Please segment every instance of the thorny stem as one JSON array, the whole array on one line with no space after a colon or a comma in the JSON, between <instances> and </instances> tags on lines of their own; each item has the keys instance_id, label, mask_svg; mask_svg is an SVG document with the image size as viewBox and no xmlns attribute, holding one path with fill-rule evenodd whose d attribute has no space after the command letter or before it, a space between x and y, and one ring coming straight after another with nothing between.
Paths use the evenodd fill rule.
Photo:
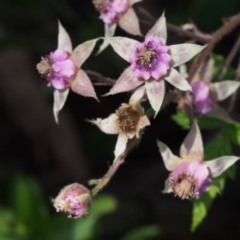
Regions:
<instances>
[{"instance_id":1,"label":"thorny stem","mask_svg":"<svg viewBox=\"0 0 240 240\"><path fill-rule=\"evenodd\" d=\"M199 34L191 32L187 30L182 29L182 28L177 26L170 23L167 23L167 28L168 30L176 33L180 35L181 36L187 37L195 40L202 43L206 43L210 42L211 38L211 36L207 35ZM148 18L148 20L146 19L141 19L140 17L140 22L144 23L145 24L149 25L156 22L158 20L154 18L144 9L139 7L137 9L141 15L142 14L145 18Z\"/></svg>"},{"instance_id":2,"label":"thorny stem","mask_svg":"<svg viewBox=\"0 0 240 240\"><path fill-rule=\"evenodd\" d=\"M113 86L116 82L117 81L110 78L104 77L100 74L96 72L89 70L86 71L86 72L93 82L93 85L109 86Z\"/></svg>"},{"instance_id":3,"label":"thorny stem","mask_svg":"<svg viewBox=\"0 0 240 240\"><path fill-rule=\"evenodd\" d=\"M132 149L139 143L140 139L134 138L128 141L127 147L123 154L121 154L118 158L114 160L113 164L112 164L107 172L102 178L97 180L97 184L96 185L91 191L92 196L96 196L108 183L111 179L120 166L124 163L126 157L130 150Z\"/></svg>"},{"instance_id":4,"label":"thorny stem","mask_svg":"<svg viewBox=\"0 0 240 240\"><path fill-rule=\"evenodd\" d=\"M231 63L233 59L237 53L240 47L240 33L239 35L236 42L235 43L231 50L226 59L219 69L216 75L213 79L212 82L213 80L213 82L218 80L218 79L224 71Z\"/></svg>"},{"instance_id":5,"label":"thorny stem","mask_svg":"<svg viewBox=\"0 0 240 240\"><path fill-rule=\"evenodd\" d=\"M226 22L225 22L223 26L216 31L212 36L212 38L210 42L204 49L200 54L200 55L197 60L192 66L189 72L188 79L187 77L188 82L191 82L201 64L206 58L212 50L217 42L224 36L230 32L232 30L238 25L240 24L240 13L238 13L238 14L232 17Z\"/></svg>"}]
</instances>

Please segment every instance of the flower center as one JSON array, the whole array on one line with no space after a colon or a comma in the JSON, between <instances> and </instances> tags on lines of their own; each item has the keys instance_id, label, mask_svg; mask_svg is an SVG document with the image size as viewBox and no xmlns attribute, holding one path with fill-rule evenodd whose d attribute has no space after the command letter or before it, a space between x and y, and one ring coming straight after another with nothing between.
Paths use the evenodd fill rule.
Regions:
<instances>
[{"instance_id":1,"label":"flower center","mask_svg":"<svg viewBox=\"0 0 240 240\"><path fill-rule=\"evenodd\" d=\"M140 117L140 113L131 106L124 106L117 110L118 121L118 125L122 132L127 133L131 133L136 131L137 127L137 125L141 116Z\"/></svg>"},{"instance_id":2,"label":"flower center","mask_svg":"<svg viewBox=\"0 0 240 240\"><path fill-rule=\"evenodd\" d=\"M37 64L37 69L42 76L47 78L47 75L52 72L52 62L49 57L41 57L41 62Z\"/></svg>"},{"instance_id":3,"label":"flower center","mask_svg":"<svg viewBox=\"0 0 240 240\"><path fill-rule=\"evenodd\" d=\"M186 174L187 173L183 173L178 176L177 180L172 179L171 177L169 180L169 184L172 188L174 193L178 196L183 199L190 199L194 198L197 184L196 180L192 177Z\"/></svg>"},{"instance_id":4,"label":"flower center","mask_svg":"<svg viewBox=\"0 0 240 240\"><path fill-rule=\"evenodd\" d=\"M146 44L148 45L146 45L142 48L141 49L137 49L139 54L138 53L137 63L142 65L144 66L151 67L152 65L152 63L156 56L156 51L152 49L151 48L149 43Z\"/></svg>"},{"instance_id":5,"label":"flower center","mask_svg":"<svg viewBox=\"0 0 240 240\"><path fill-rule=\"evenodd\" d=\"M101 10L104 6L106 4L107 0L94 0L92 1L96 9L96 10L101 11Z\"/></svg>"}]
</instances>

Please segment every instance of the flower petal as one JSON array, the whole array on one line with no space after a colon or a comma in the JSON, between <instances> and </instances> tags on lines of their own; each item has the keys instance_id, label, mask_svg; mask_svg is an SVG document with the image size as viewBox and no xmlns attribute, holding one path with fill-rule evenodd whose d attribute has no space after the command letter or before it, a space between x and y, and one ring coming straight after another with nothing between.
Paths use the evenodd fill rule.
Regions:
<instances>
[{"instance_id":1,"label":"flower petal","mask_svg":"<svg viewBox=\"0 0 240 240\"><path fill-rule=\"evenodd\" d=\"M150 36L151 37L155 37L160 39L163 44L166 44L167 35L166 20L165 16L164 15L164 11L162 15L159 19L155 24L150 30L147 34L146 37Z\"/></svg>"},{"instance_id":2,"label":"flower petal","mask_svg":"<svg viewBox=\"0 0 240 240\"><path fill-rule=\"evenodd\" d=\"M136 3L143 1L144 0L129 0L129 2L130 6L131 6Z\"/></svg>"},{"instance_id":3,"label":"flower petal","mask_svg":"<svg viewBox=\"0 0 240 240\"><path fill-rule=\"evenodd\" d=\"M141 100L144 96L146 92L146 90L145 86L141 86L143 87L139 87L131 96L129 100L129 104L132 105L138 105L141 101Z\"/></svg>"},{"instance_id":4,"label":"flower petal","mask_svg":"<svg viewBox=\"0 0 240 240\"><path fill-rule=\"evenodd\" d=\"M157 140L157 144L165 166L168 171L173 171L181 160L182 159L174 155L170 149L163 143L162 142Z\"/></svg>"},{"instance_id":5,"label":"flower petal","mask_svg":"<svg viewBox=\"0 0 240 240\"><path fill-rule=\"evenodd\" d=\"M145 83L147 95L151 106L155 112L155 118L158 113L161 107L163 100L165 92L165 85L163 80L158 81L151 79L153 80L146 81L146 83Z\"/></svg>"},{"instance_id":6,"label":"flower petal","mask_svg":"<svg viewBox=\"0 0 240 240\"><path fill-rule=\"evenodd\" d=\"M212 83L211 86L214 96L214 98L215 96L217 101L221 101L225 99L235 92L239 87L240 86L240 82L239 81L225 80L227 81Z\"/></svg>"},{"instance_id":7,"label":"flower petal","mask_svg":"<svg viewBox=\"0 0 240 240\"><path fill-rule=\"evenodd\" d=\"M140 42L137 41L129 38L123 37L114 37L109 39L109 42L113 48L116 53L124 59L129 62L130 62L130 55L135 49L136 44Z\"/></svg>"},{"instance_id":8,"label":"flower petal","mask_svg":"<svg viewBox=\"0 0 240 240\"><path fill-rule=\"evenodd\" d=\"M237 123L233 120L232 120L230 116L227 111L226 111L218 105L216 104L214 104L211 111L206 114L207 116L219 119L227 123L232 124Z\"/></svg>"},{"instance_id":9,"label":"flower petal","mask_svg":"<svg viewBox=\"0 0 240 240\"><path fill-rule=\"evenodd\" d=\"M177 88L183 91L188 91L188 90L192 91L192 89L188 82L187 81L176 69L172 68L171 68L169 73L167 77L164 77L164 79Z\"/></svg>"},{"instance_id":10,"label":"flower petal","mask_svg":"<svg viewBox=\"0 0 240 240\"><path fill-rule=\"evenodd\" d=\"M119 130L118 128L117 121L118 118L116 114L111 114L109 117L104 119L98 118L95 120L87 120L87 121L92 123L98 126L101 131L107 134L118 134Z\"/></svg>"},{"instance_id":11,"label":"flower petal","mask_svg":"<svg viewBox=\"0 0 240 240\"><path fill-rule=\"evenodd\" d=\"M180 148L180 155L182 159L191 160L203 160L204 158L204 152L202 139L200 131L198 126L194 121L189 132L183 142L183 143Z\"/></svg>"},{"instance_id":12,"label":"flower petal","mask_svg":"<svg viewBox=\"0 0 240 240\"><path fill-rule=\"evenodd\" d=\"M124 71L116 82L114 86L112 88L109 93L105 94L108 95L112 95L117 93L124 92L132 90L136 88L140 85L143 84L143 81L140 80L134 76L133 70L130 67L124 70Z\"/></svg>"},{"instance_id":13,"label":"flower petal","mask_svg":"<svg viewBox=\"0 0 240 240\"><path fill-rule=\"evenodd\" d=\"M121 132L118 136L117 142L115 148L114 152L115 158L114 163L116 159L122 154L123 154L126 149L127 145L128 138L127 135L126 135L122 133Z\"/></svg>"},{"instance_id":14,"label":"flower petal","mask_svg":"<svg viewBox=\"0 0 240 240\"><path fill-rule=\"evenodd\" d=\"M176 67L183 64L191 59L197 54L202 51L203 48L205 48L205 46L201 46L196 44L176 44L178 45L173 45L169 46L170 52L172 59L173 63L173 67Z\"/></svg>"},{"instance_id":15,"label":"flower petal","mask_svg":"<svg viewBox=\"0 0 240 240\"><path fill-rule=\"evenodd\" d=\"M220 176L223 172L233 165L236 161L240 159L240 157L234 156L225 156L223 157L217 158L213 160L207 161L206 162L210 170L212 177L216 177Z\"/></svg>"},{"instance_id":16,"label":"flower petal","mask_svg":"<svg viewBox=\"0 0 240 240\"><path fill-rule=\"evenodd\" d=\"M69 92L69 88L66 89L61 91L59 90L55 90L54 93L54 100L53 111L55 120L57 124L59 123L58 119L58 115L60 111L63 107L65 103Z\"/></svg>"},{"instance_id":17,"label":"flower petal","mask_svg":"<svg viewBox=\"0 0 240 240\"><path fill-rule=\"evenodd\" d=\"M90 97L94 97L97 101L98 99L96 95L95 91L89 78L85 72L81 69L80 69L77 74L72 83L71 84L71 89L75 92L83 96Z\"/></svg>"},{"instance_id":18,"label":"flower petal","mask_svg":"<svg viewBox=\"0 0 240 240\"><path fill-rule=\"evenodd\" d=\"M169 185L168 180L169 179L167 179L164 184L164 188L162 192L163 193L172 193L173 191L172 187Z\"/></svg>"},{"instance_id":19,"label":"flower petal","mask_svg":"<svg viewBox=\"0 0 240 240\"><path fill-rule=\"evenodd\" d=\"M100 38L95 38L97 39L90 40L83 43L77 46L74 50L72 56L72 58L77 67L80 68L81 66L86 60L89 57L93 50L96 44L96 43L99 39Z\"/></svg>"},{"instance_id":20,"label":"flower petal","mask_svg":"<svg viewBox=\"0 0 240 240\"><path fill-rule=\"evenodd\" d=\"M58 30L59 28L58 37L58 46L57 48L71 53L72 51L72 43L70 38L64 27L61 24L59 20L58 23Z\"/></svg>"},{"instance_id":21,"label":"flower petal","mask_svg":"<svg viewBox=\"0 0 240 240\"><path fill-rule=\"evenodd\" d=\"M98 52L95 54L97 55L99 54L108 47L109 43L108 37L109 38L110 38L114 36L116 30L117 24L115 23L116 24L112 24L110 25L105 23L104 28L104 37L105 37L103 42L100 46Z\"/></svg>"},{"instance_id":22,"label":"flower petal","mask_svg":"<svg viewBox=\"0 0 240 240\"><path fill-rule=\"evenodd\" d=\"M139 21L137 16L133 8L129 8L127 12L120 18L119 22L119 26L128 33L132 34L133 35L137 35L142 36L141 29L140 31Z\"/></svg>"}]
</instances>

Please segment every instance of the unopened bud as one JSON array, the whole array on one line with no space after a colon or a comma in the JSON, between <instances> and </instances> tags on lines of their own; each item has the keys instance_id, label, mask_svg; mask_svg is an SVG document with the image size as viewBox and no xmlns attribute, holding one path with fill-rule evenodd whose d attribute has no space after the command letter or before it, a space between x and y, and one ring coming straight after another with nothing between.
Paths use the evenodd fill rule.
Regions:
<instances>
[{"instance_id":1,"label":"unopened bud","mask_svg":"<svg viewBox=\"0 0 240 240\"><path fill-rule=\"evenodd\" d=\"M91 196L90 192L87 188L82 185L77 183L73 183L73 184L68 185L62 189L56 198L52 200L55 208L57 212L63 212L68 213L68 217L71 218L79 218L87 215L89 212L91 205Z\"/></svg>"}]
</instances>

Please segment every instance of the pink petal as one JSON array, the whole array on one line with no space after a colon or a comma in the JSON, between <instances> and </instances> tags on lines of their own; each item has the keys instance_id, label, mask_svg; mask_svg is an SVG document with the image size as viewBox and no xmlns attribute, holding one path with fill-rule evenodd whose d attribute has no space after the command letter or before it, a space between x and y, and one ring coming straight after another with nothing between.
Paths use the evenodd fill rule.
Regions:
<instances>
[{"instance_id":1,"label":"pink petal","mask_svg":"<svg viewBox=\"0 0 240 240\"><path fill-rule=\"evenodd\" d=\"M116 53L124 59L129 62L130 62L130 55L135 49L136 44L140 43L139 42L135 40L129 38L123 37L114 37L109 39L109 42L113 48Z\"/></svg>"},{"instance_id":2,"label":"pink petal","mask_svg":"<svg viewBox=\"0 0 240 240\"><path fill-rule=\"evenodd\" d=\"M58 119L58 115L60 111L63 107L65 103L69 92L69 88L62 91L56 90L54 92L54 100L53 111L55 120L57 124L59 123Z\"/></svg>"},{"instance_id":3,"label":"pink petal","mask_svg":"<svg viewBox=\"0 0 240 240\"><path fill-rule=\"evenodd\" d=\"M151 106L155 112L155 116L157 115L159 111L162 104L165 92L165 85L163 80L158 81L154 80L148 80L150 81L146 81L145 83L147 95Z\"/></svg>"},{"instance_id":4,"label":"pink petal","mask_svg":"<svg viewBox=\"0 0 240 240\"><path fill-rule=\"evenodd\" d=\"M174 155L168 147L163 143L159 141L157 141L157 144L165 166L168 171L173 171L179 163L181 160L182 159Z\"/></svg>"},{"instance_id":5,"label":"pink petal","mask_svg":"<svg viewBox=\"0 0 240 240\"><path fill-rule=\"evenodd\" d=\"M120 18L119 22L119 26L128 33L132 34L133 35L137 35L142 36L141 29L140 31L139 21L137 16L133 8L129 8L127 12Z\"/></svg>"},{"instance_id":6,"label":"pink petal","mask_svg":"<svg viewBox=\"0 0 240 240\"><path fill-rule=\"evenodd\" d=\"M194 121L192 124L190 131L184 140L183 143L180 148L180 154L181 158L188 160L203 160L204 158L204 152L202 139L200 131L198 126Z\"/></svg>"},{"instance_id":7,"label":"pink petal","mask_svg":"<svg viewBox=\"0 0 240 240\"><path fill-rule=\"evenodd\" d=\"M187 81L176 69L172 68L171 68L169 73L167 77L164 77L164 79L177 88L183 91L187 91L189 90L191 91L192 89L188 82Z\"/></svg>"},{"instance_id":8,"label":"pink petal","mask_svg":"<svg viewBox=\"0 0 240 240\"><path fill-rule=\"evenodd\" d=\"M89 57L93 50L96 44L96 42L100 39L98 38L96 39L90 40L83 43L77 46L74 50L72 56L72 58L77 67L80 68L81 66L86 60Z\"/></svg>"},{"instance_id":9,"label":"pink petal","mask_svg":"<svg viewBox=\"0 0 240 240\"><path fill-rule=\"evenodd\" d=\"M68 34L64 28L61 24L59 20L58 22L58 26L59 30L58 37L58 49L60 49L66 51L70 53L72 52L72 43L70 38Z\"/></svg>"},{"instance_id":10,"label":"pink petal","mask_svg":"<svg viewBox=\"0 0 240 240\"><path fill-rule=\"evenodd\" d=\"M121 132L118 136L117 142L115 148L114 152L115 158L114 162L125 152L127 145L128 139L127 135L126 135L122 133Z\"/></svg>"},{"instance_id":11,"label":"pink petal","mask_svg":"<svg viewBox=\"0 0 240 240\"><path fill-rule=\"evenodd\" d=\"M173 67L176 67L183 64L191 59L197 54L202 51L203 48L205 48L205 46L201 46L196 44L176 44L178 45L173 45L169 46L169 48L173 63Z\"/></svg>"},{"instance_id":12,"label":"pink petal","mask_svg":"<svg viewBox=\"0 0 240 240\"><path fill-rule=\"evenodd\" d=\"M99 118L95 120L87 120L90 122L98 126L100 130L107 134L118 134L119 132L119 130L117 124L117 120L118 118L116 114L111 114L108 118L102 119Z\"/></svg>"},{"instance_id":13,"label":"pink petal","mask_svg":"<svg viewBox=\"0 0 240 240\"><path fill-rule=\"evenodd\" d=\"M115 22L115 24L111 24L111 25L105 23L104 28L105 31L104 36L105 37L103 42L100 46L98 52L95 54L97 55L99 54L108 47L109 43L108 37L109 38L110 38L114 36L117 25Z\"/></svg>"},{"instance_id":14,"label":"pink petal","mask_svg":"<svg viewBox=\"0 0 240 240\"><path fill-rule=\"evenodd\" d=\"M146 37L151 36L149 37L154 37L159 38L164 45L166 44L167 34L166 23L166 19L164 15L164 11L162 15L159 19L155 24L150 30L147 34Z\"/></svg>"},{"instance_id":15,"label":"pink petal","mask_svg":"<svg viewBox=\"0 0 240 240\"><path fill-rule=\"evenodd\" d=\"M83 96L90 97L94 97L97 101L98 99L96 95L95 91L89 78L85 72L81 69L78 72L71 85L71 89L75 92Z\"/></svg>"},{"instance_id":16,"label":"pink petal","mask_svg":"<svg viewBox=\"0 0 240 240\"><path fill-rule=\"evenodd\" d=\"M214 98L215 96L217 101L221 101L225 99L231 95L239 88L240 84L240 82L239 81L235 81L227 80L226 81L213 83L211 85L214 96Z\"/></svg>"},{"instance_id":17,"label":"pink petal","mask_svg":"<svg viewBox=\"0 0 240 240\"><path fill-rule=\"evenodd\" d=\"M213 160L209 161L206 161L206 165L207 163L209 170L210 168L211 175L212 177L216 177L220 176L223 172L233 165L236 161L240 159L240 157L234 156L225 156L223 157L217 158Z\"/></svg>"},{"instance_id":18,"label":"pink petal","mask_svg":"<svg viewBox=\"0 0 240 240\"><path fill-rule=\"evenodd\" d=\"M115 84L107 95L112 95L117 93L124 92L132 90L136 88L142 84L143 84L143 81L141 81L137 78L134 75L133 71L130 67L124 70L124 71L116 82Z\"/></svg>"}]
</instances>

